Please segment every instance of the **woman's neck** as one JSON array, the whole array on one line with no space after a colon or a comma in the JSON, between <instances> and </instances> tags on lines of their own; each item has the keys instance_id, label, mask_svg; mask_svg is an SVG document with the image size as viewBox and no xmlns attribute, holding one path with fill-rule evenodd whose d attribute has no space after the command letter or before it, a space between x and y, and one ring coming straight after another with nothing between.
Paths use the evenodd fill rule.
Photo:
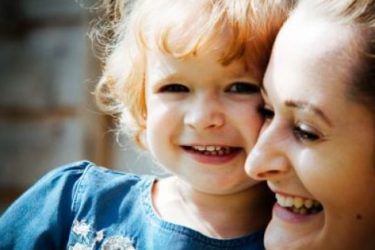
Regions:
<instances>
[{"instance_id":1,"label":"woman's neck","mask_svg":"<svg viewBox=\"0 0 375 250\"><path fill-rule=\"evenodd\" d=\"M152 198L155 210L159 215L164 220L191 228L213 238L236 238L264 228L267 224L271 214L272 196L264 183L257 184L243 191L231 194L220 195L201 192L174 177L169 177L155 183L152 192Z\"/></svg>"}]
</instances>

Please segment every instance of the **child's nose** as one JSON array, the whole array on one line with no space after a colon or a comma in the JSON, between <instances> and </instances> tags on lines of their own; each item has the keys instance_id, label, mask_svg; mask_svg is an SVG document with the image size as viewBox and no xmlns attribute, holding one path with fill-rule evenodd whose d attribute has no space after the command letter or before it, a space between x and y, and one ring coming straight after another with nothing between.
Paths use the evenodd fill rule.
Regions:
<instances>
[{"instance_id":1,"label":"child's nose","mask_svg":"<svg viewBox=\"0 0 375 250\"><path fill-rule=\"evenodd\" d=\"M218 128L222 127L225 123L225 117L224 110L220 102L219 98L212 96L202 96L195 99L192 103L185 115L184 121L186 125L192 128L197 129L211 129Z\"/></svg>"},{"instance_id":2,"label":"child's nose","mask_svg":"<svg viewBox=\"0 0 375 250\"><path fill-rule=\"evenodd\" d=\"M247 174L254 179L259 180L276 180L283 177L290 169L291 165L286 150L282 136L278 135L278 130L270 126L263 130L260 135L256 144L248 156L245 165L245 169Z\"/></svg>"}]
</instances>

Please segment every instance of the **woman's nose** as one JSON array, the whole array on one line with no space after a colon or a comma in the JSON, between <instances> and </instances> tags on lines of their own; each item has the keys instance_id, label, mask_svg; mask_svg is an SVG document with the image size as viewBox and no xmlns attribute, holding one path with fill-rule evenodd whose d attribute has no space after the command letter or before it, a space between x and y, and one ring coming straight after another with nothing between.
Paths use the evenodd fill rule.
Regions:
<instances>
[{"instance_id":1,"label":"woman's nose","mask_svg":"<svg viewBox=\"0 0 375 250\"><path fill-rule=\"evenodd\" d=\"M220 97L210 96L205 95L196 98L192 103L185 115L184 120L185 124L190 127L196 129L204 130L205 129L213 129L222 127L225 123L225 112L220 101Z\"/></svg>"},{"instance_id":2,"label":"woman's nose","mask_svg":"<svg viewBox=\"0 0 375 250\"><path fill-rule=\"evenodd\" d=\"M260 135L256 144L247 157L245 165L245 169L247 174L254 179L259 180L269 180L281 178L285 174L290 170L290 162L288 156L288 149L285 136L282 135L282 131L276 127L270 125L262 130Z\"/></svg>"}]
</instances>

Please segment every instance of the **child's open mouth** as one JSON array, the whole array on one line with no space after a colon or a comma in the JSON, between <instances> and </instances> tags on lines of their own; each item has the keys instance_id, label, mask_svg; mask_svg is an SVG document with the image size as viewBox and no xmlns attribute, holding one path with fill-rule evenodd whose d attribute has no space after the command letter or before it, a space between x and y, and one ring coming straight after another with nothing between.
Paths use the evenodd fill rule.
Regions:
<instances>
[{"instance_id":1,"label":"child's open mouth","mask_svg":"<svg viewBox=\"0 0 375 250\"><path fill-rule=\"evenodd\" d=\"M182 146L184 149L191 152L209 156L226 156L235 154L241 151L243 149L239 147L220 146L212 145L203 146L199 145L195 145L197 146Z\"/></svg>"},{"instance_id":2,"label":"child's open mouth","mask_svg":"<svg viewBox=\"0 0 375 250\"><path fill-rule=\"evenodd\" d=\"M289 210L290 212L299 214L304 215L315 214L321 212L323 209L321 203L316 200L299 197L285 196L278 193L276 193L276 200L279 205Z\"/></svg>"}]
</instances>

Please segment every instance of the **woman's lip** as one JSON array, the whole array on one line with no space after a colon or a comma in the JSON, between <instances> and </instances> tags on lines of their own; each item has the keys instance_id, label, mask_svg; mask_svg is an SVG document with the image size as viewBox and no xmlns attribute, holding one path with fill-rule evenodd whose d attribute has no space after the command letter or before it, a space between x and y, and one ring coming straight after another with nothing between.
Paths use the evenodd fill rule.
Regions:
<instances>
[{"instance_id":1,"label":"woman's lip","mask_svg":"<svg viewBox=\"0 0 375 250\"><path fill-rule=\"evenodd\" d=\"M312 220L317 217L320 216L321 212L312 214L302 214L294 213L288 209L279 205L278 203L275 203L273 209L273 216L275 216L281 220L285 222L292 223L305 223Z\"/></svg>"},{"instance_id":2,"label":"woman's lip","mask_svg":"<svg viewBox=\"0 0 375 250\"><path fill-rule=\"evenodd\" d=\"M275 191L271 189L271 190L273 193L281 195L287 197L299 197L305 199L309 199L314 200L314 198L309 197L305 196L297 195L284 192L276 191Z\"/></svg>"}]
</instances>

